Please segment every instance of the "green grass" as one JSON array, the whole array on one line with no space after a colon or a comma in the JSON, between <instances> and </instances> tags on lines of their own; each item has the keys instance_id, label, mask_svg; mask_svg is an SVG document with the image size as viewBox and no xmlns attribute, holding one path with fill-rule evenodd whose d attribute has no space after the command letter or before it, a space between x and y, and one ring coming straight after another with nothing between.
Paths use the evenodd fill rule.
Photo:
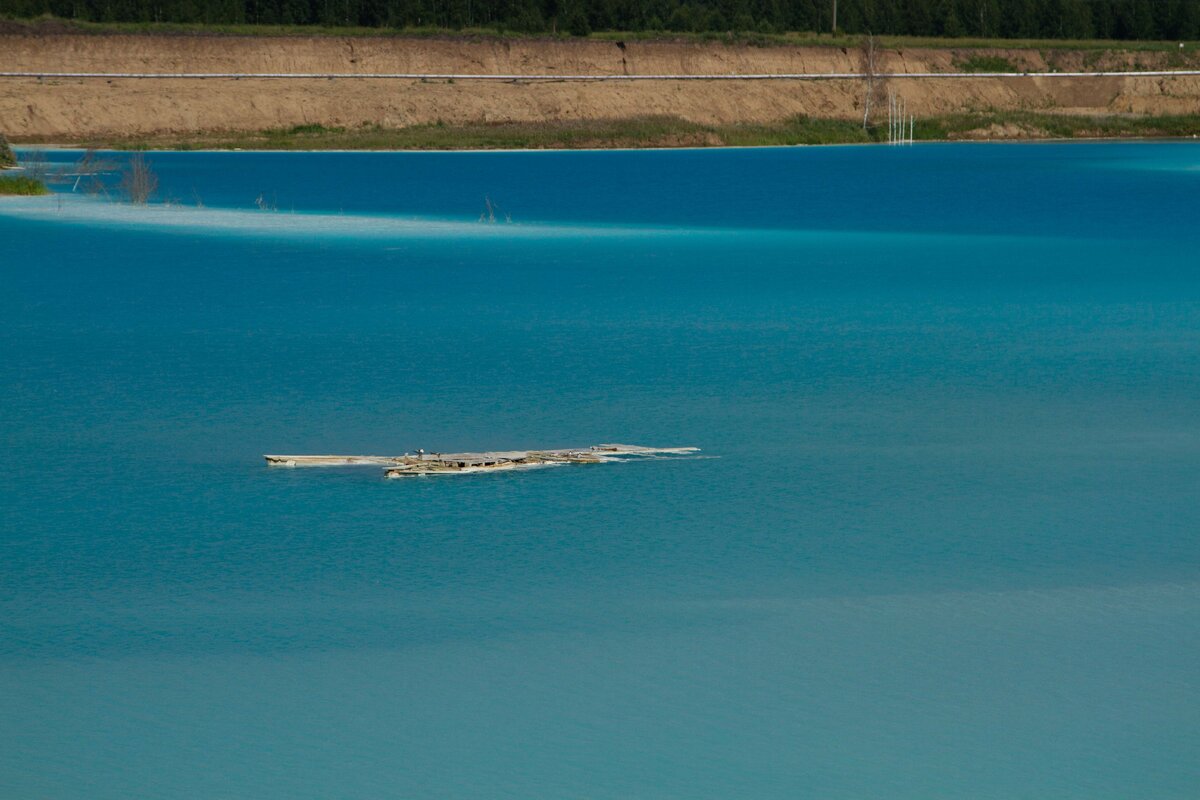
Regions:
<instances>
[{"instance_id":1,"label":"green grass","mask_svg":"<svg viewBox=\"0 0 1200 800\"><path fill-rule=\"evenodd\" d=\"M97 23L50 17L33 19L0 18L0 33L76 33L100 35L119 34L386 37L446 37L470 39L572 39L567 32L524 33L493 28L474 28L454 29L431 27L385 28L279 25L154 23ZM909 36L878 36L878 40L885 48L990 49L1053 51L1060 50L1167 52L1180 58L1179 41L1141 41L917 37ZM750 31L730 32L605 31L592 33L587 39L605 41L661 41L714 42L735 45L770 46L822 46L844 48L858 47L863 37L856 35L803 32L763 33ZM1200 49L1200 42L1186 43L1184 52L1191 55Z\"/></svg>"},{"instance_id":2,"label":"green grass","mask_svg":"<svg viewBox=\"0 0 1200 800\"><path fill-rule=\"evenodd\" d=\"M450 125L442 123L416 125L399 128L386 128L374 125L348 128L307 125L245 133L202 134L183 138L124 139L106 143L125 149L192 149L201 148L234 149L326 150L335 149L368 150L399 149L428 150L452 149L562 149L636 147L657 143L676 145L721 143L709 139L711 129L670 117L647 117L611 121Z\"/></svg>"},{"instance_id":3,"label":"green grass","mask_svg":"<svg viewBox=\"0 0 1200 800\"><path fill-rule=\"evenodd\" d=\"M1179 54L1179 41L1082 40L1058 39L1014 39L965 37L959 38L903 37L882 36L877 38L885 48L976 49L1028 50L1043 51L1106 51L1129 52L1165 52ZM1200 49L1200 42L1185 43L1184 51L1193 53ZM862 37L852 37L852 43L857 43Z\"/></svg>"},{"instance_id":4,"label":"green grass","mask_svg":"<svg viewBox=\"0 0 1200 800\"><path fill-rule=\"evenodd\" d=\"M714 129L722 144L730 146L768 146L867 143L875 140L873 132L863 128L859 120L809 118L801 116L792 118L776 124L722 126Z\"/></svg>"},{"instance_id":5,"label":"green grass","mask_svg":"<svg viewBox=\"0 0 1200 800\"><path fill-rule=\"evenodd\" d=\"M0 176L0 196L7 195L14 195L27 196L48 194L50 192L43 183L32 178L20 176Z\"/></svg>"},{"instance_id":6,"label":"green grass","mask_svg":"<svg viewBox=\"0 0 1200 800\"><path fill-rule=\"evenodd\" d=\"M869 143L886 140L886 125L876 124L864 131L859 120L798 117L771 124L703 125L671 117L643 117L616 120L456 125L440 123L392 128L371 125L349 128L308 125L241 133L216 133L78 142L85 145L122 149L371 150L552 149L809 145ZM1039 112L986 112L918 118L913 135L917 140L1135 138L1200 136L1200 114L1150 117L1116 116L1081 116Z\"/></svg>"},{"instance_id":7,"label":"green grass","mask_svg":"<svg viewBox=\"0 0 1200 800\"><path fill-rule=\"evenodd\" d=\"M304 124L293 126L285 131L285 135L294 136L323 135L342 132L345 128L335 127L327 127L320 124Z\"/></svg>"},{"instance_id":8,"label":"green grass","mask_svg":"<svg viewBox=\"0 0 1200 800\"><path fill-rule=\"evenodd\" d=\"M875 37L880 46L889 49L988 49L1046 51L1073 51L1166 52L1178 58L1181 54L1178 40L1159 41L1041 39L1017 39L966 37L953 38L879 35ZM832 47L850 49L859 47L865 36L854 34L831 34L802 31L779 33L734 32L730 33L679 33L656 31L635 32L595 32L588 38L618 41L707 41L768 46L799 46ZM1182 53L1190 56L1200 50L1200 42L1186 42Z\"/></svg>"}]
</instances>

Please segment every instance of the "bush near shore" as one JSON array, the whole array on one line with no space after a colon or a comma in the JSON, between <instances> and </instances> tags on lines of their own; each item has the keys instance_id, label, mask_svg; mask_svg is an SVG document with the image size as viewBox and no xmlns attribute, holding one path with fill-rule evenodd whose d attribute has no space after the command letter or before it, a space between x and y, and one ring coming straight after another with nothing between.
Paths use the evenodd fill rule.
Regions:
<instances>
[{"instance_id":1,"label":"bush near shore","mask_svg":"<svg viewBox=\"0 0 1200 800\"><path fill-rule=\"evenodd\" d=\"M0 169L11 167L17 165L16 156L4 135L0 133Z\"/></svg>"},{"instance_id":2,"label":"bush near shore","mask_svg":"<svg viewBox=\"0 0 1200 800\"><path fill-rule=\"evenodd\" d=\"M653 147L764 146L873 143L887 141L887 120L875 120L865 130L860 120L811 118L800 116L776 123L728 125L701 125L670 116L611 120L449 125L441 123L394 128L371 126L349 128L308 125L241 133L199 133L191 135L117 139L87 144L131 150L159 149L360 150L565 149L600 149ZM954 114L916 119L913 136L920 141L1015 139L1178 138L1200 136L1200 114L1144 117L1071 115L1042 112L998 112Z\"/></svg>"},{"instance_id":3,"label":"bush near shore","mask_svg":"<svg viewBox=\"0 0 1200 800\"><path fill-rule=\"evenodd\" d=\"M9 195L29 196L49 194L49 190L42 182L35 179L23 176L0 176L0 196Z\"/></svg>"}]
</instances>

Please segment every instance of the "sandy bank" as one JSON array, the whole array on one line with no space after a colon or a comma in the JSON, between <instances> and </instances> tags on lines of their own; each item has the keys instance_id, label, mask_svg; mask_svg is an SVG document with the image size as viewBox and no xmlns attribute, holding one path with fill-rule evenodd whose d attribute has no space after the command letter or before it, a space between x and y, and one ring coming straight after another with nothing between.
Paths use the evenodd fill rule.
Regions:
<instances>
[{"instance_id":1,"label":"sandy bank","mask_svg":"<svg viewBox=\"0 0 1200 800\"><path fill-rule=\"evenodd\" d=\"M664 116L707 125L769 123L795 116L853 118L862 115L863 88L860 81L821 82L651 81L632 83L486 83L467 81L316 79L276 81L256 79L229 80L45 79L0 79L0 128L16 139L79 139L209 131L245 131L300 125L401 127L422 124L520 123ZM855 72L859 54L833 47L758 47L696 42L638 42L315 37L0 35L5 71L204 72L567 74L603 75ZM1038 110L1077 114L1186 114L1200 111L1200 77L1136 77L928 79L891 81L917 116L976 111ZM997 55L1026 70L1160 69L1172 66L1166 53L1005 50L904 49L887 51L880 68L892 72L952 72L974 54Z\"/></svg>"}]
</instances>

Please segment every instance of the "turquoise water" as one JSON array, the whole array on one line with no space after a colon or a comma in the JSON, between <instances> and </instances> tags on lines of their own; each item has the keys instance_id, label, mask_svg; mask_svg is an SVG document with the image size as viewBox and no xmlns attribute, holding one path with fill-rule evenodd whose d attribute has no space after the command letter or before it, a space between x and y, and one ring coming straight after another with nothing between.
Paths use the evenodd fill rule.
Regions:
<instances>
[{"instance_id":1,"label":"turquoise water","mask_svg":"<svg viewBox=\"0 0 1200 800\"><path fill-rule=\"evenodd\" d=\"M1200 790L1200 260L1200 146L1188 142L496 154L152 154L169 206L135 210L77 193L0 204L0 798L316 798L1194 798ZM701 446L705 457L440 480L382 481L378 470L267 470L263 452L392 452L578 445L602 441ZM487 196L500 205L497 225L477 223Z\"/></svg>"}]
</instances>

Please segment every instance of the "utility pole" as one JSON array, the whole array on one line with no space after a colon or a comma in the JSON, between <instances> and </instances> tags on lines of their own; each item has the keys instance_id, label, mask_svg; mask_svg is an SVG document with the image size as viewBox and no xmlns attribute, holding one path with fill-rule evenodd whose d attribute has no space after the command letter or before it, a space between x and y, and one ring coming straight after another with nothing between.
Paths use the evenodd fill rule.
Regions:
<instances>
[{"instance_id":1,"label":"utility pole","mask_svg":"<svg viewBox=\"0 0 1200 800\"><path fill-rule=\"evenodd\" d=\"M832 0L832 24L831 33L836 35L837 29L837 0Z\"/></svg>"}]
</instances>

